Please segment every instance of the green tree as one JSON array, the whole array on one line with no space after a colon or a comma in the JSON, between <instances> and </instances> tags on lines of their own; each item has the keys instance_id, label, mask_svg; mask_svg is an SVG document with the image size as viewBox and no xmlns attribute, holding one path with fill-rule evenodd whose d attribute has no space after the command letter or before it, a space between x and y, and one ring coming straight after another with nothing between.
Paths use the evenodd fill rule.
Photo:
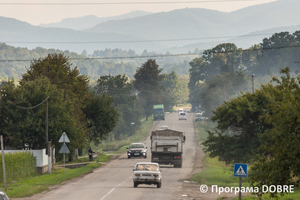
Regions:
<instances>
[{"instance_id":1,"label":"green tree","mask_svg":"<svg viewBox=\"0 0 300 200\"><path fill-rule=\"evenodd\" d=\"M51 84L49 79L46 77L39 77L32 81L23 82L21 86L15 86L12 84L4 86L1 89L5 90L6 96L0 99L1 103L1 132L4 136L4 144L10 146L20 149L24 148L37 149L45 148L45 103L41 104L40 106L36 107L48 97L48 137L55 146L58 152L60 145L58 141L63 132L66 132L71 142L68 146L70 148L80 148L84 146L85 132L84 128L79 124L73 114L74 110L74 104L69 100L64 100L64 92L56 87L56 85Z\"/></svg>"},{"instance_id":2,"label":"green tree","mask_svg":"<svg viewBox=\"0 0 300 200\"><path fill-rule=\"evenodd\" d=\"M162 103L161 90L162 92L163 86L159 82L163 79L163 75L161 74L162 70L156 63L155 59L149 59L139 68L137 70L134 76L135 80L133 81L133 85L136 90L138 90L139 102L143 111L144 115L146 116L146 120L148 120L148 118L152 113L153 105Z\"/></svg>"},{"instance_id":3,"label":"green tree","mask_svg":"<svg viewBox=\"0 0 300 200\"><path fill-rule=\"evenodd\" d=\"M204 88L200 88L199 91L199 99L200 99L202 104L201 105L203 111L204 109L206 117L211 117L212 115L212 111L216 109L216 107L222 104L223 102L235 97L239 95L241 91L245 92L245 91L249 90L250 86L249 79L245 74L240 71L238 71L233 74L228 73L224 74L215 75L213 78L208 81L206 81L206 87Z\"/></svg>"},{"instance_id":4,"label":"green tree","mask_svg":"<svg viewBox=\"0 0 300 200\"><path fill-rule=\"evenodd\" d=\"M182 98L181 98L179 103L184 103L188 102L189 98L189 90L188 86L189 80L189 76L187 75L181 75L179 78L179 80L182 86Z\"/></svg>"},{"instance_id":5,"label":"green tree","mask_svg":"<svg viewBox=\"0 0 300 200\"><path fill-rule=\"evenodd\" d=\"M203 58L204 58L206 63L208 64L207 67L206 74L207 72L208 79L212 78L214 75L226 73L232 73L232 74L236 71L238 71L242 64L241 59L242 49L238 49L236 45L232 43L222 43L224 44L220 44L215 47L211 49L205 50L203 54Z\"/></svg>"},{"instance_id":6,"label":"green tree","mask_svg":"<svg viewBox=\"0 0 300 200\"><path fill-rule=\"evenodd\" d=\"M196 83L197 85L198 81L202 81L206 80L208 76L207 71L207 64L205 61L204 57L200 57L202 58L196 58L192 61L189 63L191 67L189 70L189 79L188 88L190 92L189 95L189 103L191 103L192 107L193 110L201 104L200 98L200 92L197 88Z\"/></svg>"},{"instance_id":7,"label":"green tree","mask_svg":"<svg viewBox=\"0 0 300 200\"><path fill-rule=\"evenodd\" d=\"M117 110L115 106L113 104L114 99L113 98L106 95L107 94L102 94L98 95L94 93L91 93L91 96L86 103L86 107L83 109L86 114L88 121L87 125L88 125L89 132L88 133L88 137L89 141L93 141L95 144L99 144L101 140L106 138L109 133L114 129L118 120L119 115Z\"/></svg>"},{"instance_id":8,"label":"green tree","mask_svg":"<svg viewBox=\"0 0 300 200\"><path fill-rule=\"evenodd\" d=\"M68 57L61 54L48 54L48 57L42 58L32 61L29 69L27 69L27 73L23 74L20 83L21 87L28 81L34 80L41 76L45 76L49 78L51 84L56 85L57 88L62 90L64 94L64 101L70 101L73 103L74 109L72 113L76 119L76 123L82 128L81 134L84 136L91 135L95 136L89 139L95 139L95 142L99 142L102 137L107 134L107 130L111 130L115 124L115 122L113 119L110 123L110 127L102 124L98 124L99 120L98 116L101 109L98 105L96 107L100 110L93 110L86 107L88 106L95 105L92 103L96 102L103 106L108 106L107 108L110 108L113 116L114 112L114 109L110 107L105 102L109 101L104 98L98 98L90 92L89 84L89 78L85 75L81 75L77 67L71 68L72 65ZM107 120L111 120L111 118L107 117ZM106 128L98 128L102 126ZM99 101L105 101L102 103ZM91 133L90 131L96 131ZM81 142L85 142L82 139ZM99 132L101 130L104 132Z\"/></svg>"},{"instance_id":9,"label":"green tree","mask_svg":"<svg viewBox=\"0 0 300 200\"><path fill-rule=\"evenodd\" d=\"M29 69L27 69L27 73L23 74L20 83L21 84L26 81L33 80L42 75L48 77L51 83L57 85L57 88L64 90L65 94L65 98L69 98L75 100L79 106L83 106L85 101L88 97L88 93L89 87L88 85L89 79L86 75L81 75L77 67L71 68L72 64L67 56L65 56L62 54L48 54L48 56L44 58L40 58L32 61Z\"/></svg>"},{"instance_id":10,"label":"green tree","mask_svg":"<svg viewBox=\"0 0 300 200\"><path fill-rule=\"evenodd\" d=\"M182 86L176 73L174 71L169 74L164 74L164 77L161 83L164 87L164 90L162 95L163 101L164 106L165 110L170 112L173 111L173 106L179 103L180 99L182 99Z\"/></svg>"},{"instance_id":11,"label":"green tree","mask_svg":"<svg viewBox=\"0 0 300 200\"><path fill-rule=\"evenodd\" d=\"M139 107L137 105L137 98L133 91L133 87L129 80L128 76L124 75L120 75L114 76L109 75L107 76L102 76L97 80L97 84L95 88L97 94L105 94L113 98L114 98L114 105L118 111L120 116L118 120L116 128L113 130L115 139L120 139L123 137L132 135L140 128L141 124L141 115ZM131 124L133 121L135 124L133 127Z\"/></svg>"},{"instance_id":12,"label":"green tree","mask_svg":"<svg viewBox=\"0 0 300 200\"><path fill-rule=\"evenodd\" d=\"M299 184L299 179L300 171L299 167L300 163L299 157L300 153L299 142L300 144L300 110L299 106L300 92L300 81L299 77L292 77L289 68L285 68L280 71L283 74L280 78L274 77L272 81L276 84L268 84L260 90L272 99L266 107L264 116L265 122L272 126L272 128L264 132L261 136L262 143L260 149L262 151L267 153L259 155L251 168L251 175L250 173L251 184L260 187L263 185L295 185L296 188ZM271 196L276 196L277 192L271 194Z\"/></svg>"},{"instance_id":13,"label":"green tree","mask_svg":"<svg viewBox=\"0 0 300 200\"><path fill-rule=\"evenodd\" d=\"M263 118L264 113L267 106L272 100L271 98L262 91L258 91L254 94L248 92L229 101L225 101L222 105L218 106L214 112L211 120L218 123L216 128L212 131L209 131L209 135L207 139L203 144L205 147L205 151L210 153L210 157L218 157L227 163L242 162L251 162L256 154L261 153L258 149L261 143L259 136L261 134L266 130L271 128L272 126L266 123Z\"/></svg>"},{"instance_id":14,"label":"green tree","mask_svg":"<svg viewBox=\"0 0 300 200\"><path fill-rule=\"evenodd\" d=\"M222 43L211 49L205 50L201 58L196 58L190 63L191 67L189 71L190 76L189 89L190 90L189 101L192 105L193 110L199 105L203 104L202 98L200 93L203 93L196 84L199 81L204 81L206 82L212 80L211 82L219 82L211 79L215 79L217 75L218 78L223 77L228 77L228 73L232 77L227 80L222 80L223 83L218 85L219 89L213 86L213 91L208 92L212 94L218 91L222 90L225 95L225 85L231 85L231 80L235 75L235 73L239 72L244 69L242 61L242 50L237 48L235 44L231 43ZM225 101L227 98L225 96Z\"/></svg>"},{"instance_id":15,"label":"green tree","mask_svg":"<svg viewBox=\"0 0 300 200\"><path fill-rule=\"evenodd\" d=\"M86 102L90 97L88 82L89 82L89 78L84 75L80 75L80 71L76 67L72 69L71 67L72 65L68 57L62 54L48 54L48 56L44 58L40 58L32 61L29 69L27 69L27 73L23 74L20 83L21 86L28 81L34 80L39 77L44 76L48 77L52 85L53 83L57 88L63 90L64 94L64 100L68 100L74 103L74 109L73 113L76 119L78 124L82 126L82 134L86 135L88 130L86 129L87 123L86 113L83 112L84 107L86 106ZM72 156L70 159L72 160Z\"/></svg>"},{"instance_id":16,"label":"green tree","mask_svg":"<svg viewBox=\"0 0 300 200\"><path fill-rule=\"evenodd\" d=\"M299 37L300 35L300 31L296 31L295 33L291 34L288 32L282 32L273 34L271 37L262 39L264 40L260 44L260 48L264 50L262 50L257 54L256 59L256 65L254 65L248 69L252 73L257 74L262 76L266 75L270 72L272 73L276 73L283 67L289 66L291 71L295 71L299 69L299 65L297 63L299 57L300 49L300 41Z\"/></svg>"}]
</instances>

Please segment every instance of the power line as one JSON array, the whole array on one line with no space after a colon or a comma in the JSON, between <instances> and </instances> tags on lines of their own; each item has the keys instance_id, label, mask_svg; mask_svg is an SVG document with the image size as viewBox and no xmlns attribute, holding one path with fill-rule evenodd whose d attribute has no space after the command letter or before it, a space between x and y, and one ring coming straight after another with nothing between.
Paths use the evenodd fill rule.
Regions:
<instances>
[{"instance_id":1,"label":"power line","mask_svg":"<svg viewBox=\"0 0 300 200\"><path fill-rule=\"evenodd\" d=\"M21 109L30 110L28 109L33 109L43 104L49 97L49 95L47 98L40 103L34 106L30 107L25 107L19 106L14 103L10 101L8 102L16 106L17 108Z\"/></svg>"},{"instance_id":2,"label":"power line","mask_svg":"<svg viewBox=\"0 0 300 200\"><path fill-rule=\"evenodd\" d=\"M22 41L18 42L6 41L2 43L12 43L10 44L17 43L27 43L31 44L34 43L53 44L55 43L60 44L83 44L88 43L86 44L93 43L97 44L104 43L102 44L113 43L135 43L154 42L161 42L180 41L185 41L198 40L215 39L234 38L254 37L257 36L270 35L274 33L265 33L263 34L244 35L236 36L231 36L213 37L194 38L172 39L168 39L154 40L143 40L125 41L89 41L77 42L71 41L69 42L65 41L61 42L57 41L47 42L41 41L31 42L33 41L28 42L24 42Z\"/></svg>"},{"instance_id":3,"label":"power line","mask_svg":"<svg viewBox=\"0 0 300 200\"><path fill-rule=\"evenodd\" d=\"M26 3L22 2L10 3L0 3L0 5L12 5L16 6L20 5L29 6L71 6L93 5L122 5L145 4L189 4L214 3L233 2L256 2L260 0L204 0L202 1L185 1L159 2L102 2L104 3L98 2L89 2L69 3L48 3L50 2L42 3L30 3L32 2Z\"/></svg>"},{"instance_id":4,"label":"power line","mask_svg":"<svg viewBox=\"0 0 300 200\"><path fill-rule=\"evenodd\" d=\"M164 57L173 57L186 56L199 55L199 53L194 53L196 54L182 54L164 55L155 55L141 56L137 56L119 57L100 57L93 58L95 57L83 58L69 58L69 60L99 60L116 59L132 59L147 58ZM22 62L27 61L25 62L31 61L33 60L23 59L11 59L9 60L0 60L0 62L14 62L12 61Z\"/></svg>"},{"instance_id":5,"label":"power line","mask_svg":"<svg viewBox=\"0 0 300 200\"><path fill-rule=\"evenodd\" d=\"M155 55L139 56L135 56L115 57L99 57L79 58L69 58L69 60L108 60L113 59L111 60L120 59L133 59L150 58L169 57L191 56L193 56L207 55L208 54L206 53L201 52L203 53L197 53L179 54L159 55ZM235 50L231 50L219 52L212 52L209 54L225 54L230 53L247 52L251 52L263 50L270 50L283 49L300 47L300 45L293 45L291 46L285 46L275 47L265 48L253 49ZM33 61L34 57L33 59L12 59L2 60L1 58L0 62L28 62Z\"/></svg>"}]
</instances>

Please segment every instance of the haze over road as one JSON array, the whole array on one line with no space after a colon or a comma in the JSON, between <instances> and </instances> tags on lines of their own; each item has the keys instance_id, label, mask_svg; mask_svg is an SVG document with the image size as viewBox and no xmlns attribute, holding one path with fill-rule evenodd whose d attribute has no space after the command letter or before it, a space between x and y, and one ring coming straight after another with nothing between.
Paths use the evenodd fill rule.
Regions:
<instances>
[{"instance_id":1,"label":"haze over road","mask_svg":"<svg viewBox=\"0 0 300 200\"><path fill-rule=\"evenodd\" d=\"M42 195L38 195L28 198L23 198L27 200L51 200L55 199L64 200L83 200L116 200L120 199L125 200L161 200L175 199L174 192L179 191L178 186L180 186L182 182L193 170L193 163L196 151L196 144L194 134L193 121L194 117L192 113L188 115L188 120L178 120L178 113L166 113L166 117L165 121L158 121L154 122L153 129L158 129L163 125L168 125L169 129L171 129L185 132L186 137L186 141L184 145L183 162L182 168L173 168L173 166L163 165L161 166L162 174L162 187L158 188L154 185L140 185L136 188L133 187L133 182L132 178L133 174L133 166L138 162L151 161L151 152L149 135L144 142L148 149L147 158L135 158L127 159L126 154L121 155L119 158L110 162L106 165L97 169L92 173L88 174L81 178L72 181Z\"/></svg>"}]
</instances>

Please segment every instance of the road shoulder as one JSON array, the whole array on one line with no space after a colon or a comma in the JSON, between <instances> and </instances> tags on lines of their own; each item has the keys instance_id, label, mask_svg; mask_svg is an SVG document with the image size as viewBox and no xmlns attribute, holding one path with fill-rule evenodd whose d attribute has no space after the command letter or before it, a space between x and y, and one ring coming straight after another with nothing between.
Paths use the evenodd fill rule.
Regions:
<instances>
[{"instance_id":1,"label":"road shoulder","mask_svg":"<svg viewBox=\"0 0 300 200\"><path fill-rule=\"evenodd\" d=\"M193 169L191 173L184 179L180 180L181 184L178 186L178 190L174 194L174 199L179 200L215 200L222 197L222 200L227 200L231 199L237 196L233 193L228 193L219 195L218 193L212 193L211 187L210 186L207 193L202 193L200 192L200 188L201 184L206 184L204 183L197 183L193 181L189 181L190 179L193 175L201 172L203 168L203 163L202 161L205 155L200 142L198 142L197 135L198 134L196 126L194 126L195 136L195 141L197 141L196 148L196 153L194 159Z\"/></svg>"}]
</instances>

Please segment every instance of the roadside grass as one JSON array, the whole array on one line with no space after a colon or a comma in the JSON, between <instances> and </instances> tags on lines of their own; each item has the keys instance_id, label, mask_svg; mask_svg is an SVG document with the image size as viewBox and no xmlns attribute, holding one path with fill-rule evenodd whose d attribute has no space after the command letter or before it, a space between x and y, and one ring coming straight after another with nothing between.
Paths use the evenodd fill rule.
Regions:
<instances>
[{"instance_id":1,"label":"roadside grass","mask_svg":"<svg viewBox=\"0 0 300 200\"><path fill-rule=\"evenodd\" d=\"M63 182L76 177L86 174L90 172L94 169L99 167L102 164L96 162L95 163L91 163L83 167L73 169L65 168L65 173L63 173L63 169L52 169L52 170L51 174L41 174L43 175L38 174L35 176L29 177L25 179L13 181L7 184L7 189L6 194L11 198L19 198L32 196L32 195L40 193L49 189L49 186L53 185L57 185ZM0 189L1 188L4 192L4 186L3 188L4 183L2 181Z\"/></svg>"},{"instance_id":2,"label":"roadside grass","mask_svg":"<svg viewBox=\"0 0 300 200\"><path fill-rule=\"evenodd\" d=\"M204 184L211 186L212 185L216 185L219 187L238 187L239 185L239 178L233 176L233 166L229 166L224 163L226 162L219 161L218 158L210 158L208 154L206 154L202 161L203 165L203 170L199 173L196 174L191 177L191 181L195 181L199 183ZM242 186L245 187L249 186L249 184L248 177L242 179Z\"/></svg>"},{"instance_id":3,"label":"roadside grass","mask_svg":"<svg viewBox=\"0 0 300 200\"><path fill-rule=\"evenodd\" d=\"M98 155L96 156L98 157L94 157L94 161L99 162L106 162L110 160L111 156L112 155L106 155L102 153ZM77 159L72 160L74 161L68 162L70 161L65 161L66 164L81 163L85 162L89 162L89 158L87 155L86 157L82 157ZM63 161L58 161L60 162L55 163L55 165L59 165L63 164Z\"/></svg>"},{"instance_id":4,"label":"roadside grass","mask_svg":"<svg viewBox=\"0 0 300 200\"><path fill-rule=\"evenodd\" d=\"M207 130L211 130L216 127L216 124L212 122L208 121L197 121L196 123L195 121L198 131L198 140L201 142L206 140L208 136L208 134Z\"/></svg>"},{"instance_id":5,"label":"roadside grass","mask_svg":"<svg viewBox=\"0 0 300 200\"><path fill-rule=\"evenodd\" d=\"M199 173L195 174L191 177L191 181L195 181L202 184L210 185L216 185L219 187L238 187L239 185L239 178L233 176L233 165L228 165L227 166L225 162L219 160L219 158L210 158L208 153L206 153L202 161L203 165L203 170ZM198 130L198 139L200 142L205 141L208 135L207 130L213 129L213 128L217 125L209 121L197 121L199 122L195 122ZM249 186L249 183L248 178L243 178L242 181L242 186L245 187Z\"/></svg>"}]
</instances>

